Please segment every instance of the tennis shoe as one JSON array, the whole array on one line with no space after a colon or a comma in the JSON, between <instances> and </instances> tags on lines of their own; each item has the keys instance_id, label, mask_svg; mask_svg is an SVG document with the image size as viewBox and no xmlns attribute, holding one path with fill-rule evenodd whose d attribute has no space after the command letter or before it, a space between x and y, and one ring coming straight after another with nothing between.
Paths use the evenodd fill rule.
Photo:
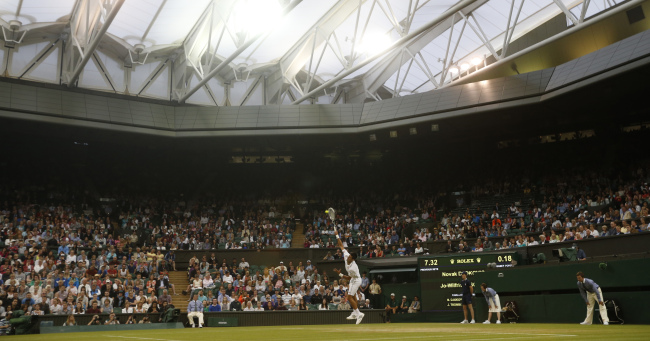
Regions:
<instances>
[{"instance_id":1,"label":"tennis shoe","mask_svg":"<svg viewBox=\"0 0 650 341\"><path fill-rule=\"evenodd\" d=\"M356 319L356 323L357 325L361 323L362 320L365 315L364 313L360 313L357 317Z\"/></svg>"}]
</instances>

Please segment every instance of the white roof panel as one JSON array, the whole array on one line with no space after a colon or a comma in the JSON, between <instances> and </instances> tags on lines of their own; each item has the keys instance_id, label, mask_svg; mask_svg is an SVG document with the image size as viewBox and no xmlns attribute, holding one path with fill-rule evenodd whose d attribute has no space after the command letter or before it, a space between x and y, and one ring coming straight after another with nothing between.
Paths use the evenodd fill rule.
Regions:
<instances>
[{"instance_id":1,"label":"white roof panel","mask_svg":"<svg viewBox=\"0 0 650 341\"><path fill-rule=\"evenodd\" d=\"M112 39L102 39L96 52L101 64L94 60L86 65L77 86L113 91L133 95L149 84L141 95L161 98L180 97L198 83L195 67L207 74L219 61L209 64L211 54L223 60L235 52L252 30L251 17L263 23L268 19L265 37L251 45L208 83L212 94L202 89L189 102L205 105L239 104L248 93L250 82L264 76L264 83L279 94L266 93L257 87L246 104L259 104L268 98L276 104L288 102L287 89L298 97L302 96L292 86L296 85L303 88L305 79L304 73L313 74L312 89L358 65L405 35L437 18L462 0L161 0L125 0L117 15L107 29ZM411 62L411 56L407 52L400 64L382 57L351 73L326 90L329 95L317 93L318 103L326 103L333 99L335 87L344 83L372 85L370 97L381 87L401 95L435 89L430 76L438 83L451 81L451 75L441 79L444 68L450 66L456 67L491 54L479 36L484 33L496 52L502 49L509 16L512 26L522 3L522 8L512 35L514 40L563 12L552 0L478 0L470 5L476 7L468 16L474 28L468 26L460 15L455 15L453 30L440 24L435 34L422 35L409 42L409 46L416 46L417 62ZM58 70L49 73L44 68L58 68L66 65L50 54L39 60L37 54L54 41L41 39L43 30L48 37L65 37L63 24L70 20L76 0L0 0L0 22L8 33L10 20L19 20L24 25L39 24L38 35L27 35L26 42L18 42L8 66L10 77L20 77L23 70L29 69L27 76L46 82L58 83ZM137 44L143 44L152 54L143 65L125 63ZM613 6L615 1L591 1L584 17L588 18ZM561 0L577 18L581 16L582 0ZM271 15L274 4L293 7L283 18ZM320 40L314 51L310 36L314 29L327 40ZM71 39L77 51L89 48L89 41ZM61 70L64 84L72 72ZM23 32L18 31L11 38L18 41ZM163 70L158 68L165 60L170 62ZM106 84L104 73L108 73L111 84ZM248 82L242 82L243 73L249 75ZM83 28L72 33L79 35L87 31ZM335 10L339 17L326 16ZM106 8L101 16L101 23L106 17ZM6 53L0 48L0 61ZM223 20L226 28L221 36ZM37 62L32 68L29 64L32 60ZM515 5L510 17L512 1Z\"/></svg>"},{"instance_id":2,"label":"white roof panel","mask_svg":"<svg viewBox=\"0 0 650 341\"><path fill-rule=\"evenodd\" d=\"M70 14L76 0L50 0L46 1L38 0L23 0L19 19L24 25L36 22L40 23L47 22L55 22L62 19Z\"/></svg>"},{"instance_id":3,"label":"white roof panel","mask_svg":"<svg viewBox=\"0 0 650 341\"><path fill-rule=\"evenodd\" d=\"M151 43L155 45L180 44L185 38L193 26L193 24L201 15L210 3L210 0L192 0L191 3L185 0L166 0L164 4L146 39L147 43Z\"/></svg>"},{"instance_id":4,"label":"white roof panel","mask_svg":"<svg viewBox=\"0 0 650 341\"><path fill-rule=\"evenodd\" d=\"M108 29L108 33L120 38L132 45L141 43L141 39L156 13L158 9L162 4L164 0L140 0L136 1L126 1Z\"/></svg>"}]
</instances>

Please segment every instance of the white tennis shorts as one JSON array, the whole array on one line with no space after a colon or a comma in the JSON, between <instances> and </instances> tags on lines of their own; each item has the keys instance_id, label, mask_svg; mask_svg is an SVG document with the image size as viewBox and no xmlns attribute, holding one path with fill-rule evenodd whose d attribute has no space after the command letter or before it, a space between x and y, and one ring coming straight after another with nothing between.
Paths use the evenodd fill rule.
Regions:
<instances>
[{"instance_id":1,"label":"white tennis shorts","mask_svg":"<svg viewBox=\"0 0 650 341\"><path fill-rule=\"evenodd\" d=\"M359 279L351 279L348 291L348 295L353 296L355 296L361 284L361 280Z\"/></svg>"},{"instance_id":2,"label":"white tennis shorts","mask_svg":"<svg viewBox=\"0 0 650 341\"><path fill-rule=\"evenodd\" d=\"M501 308L499 296L497 295L495 295L494 300L496 301L496 305L495 307L491 299L488 303L490 304L489 312L493 313L500 312L501 312Z\"/></svg>"}]
</instances>

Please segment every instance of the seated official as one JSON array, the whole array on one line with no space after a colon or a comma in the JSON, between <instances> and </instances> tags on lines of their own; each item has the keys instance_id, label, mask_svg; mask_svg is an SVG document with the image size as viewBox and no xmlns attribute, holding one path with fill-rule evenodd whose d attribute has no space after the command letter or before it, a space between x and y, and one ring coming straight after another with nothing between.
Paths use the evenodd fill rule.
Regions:
<instances>
[{"instance_id":1,"label":"seated official","mask_svg":"<svg viewBox=\"0 0 650 341\"><path fill-rule=\"evenodd\" d=\"M187 310L187 314L189 322L192 328L195 328L194 317L198 317L199 323L199 328L202 328L204 323L203 316L203 306L201 302L197 300L197 296L198 295L194 294L188 305Z\"/></svg>"}]
</instances>

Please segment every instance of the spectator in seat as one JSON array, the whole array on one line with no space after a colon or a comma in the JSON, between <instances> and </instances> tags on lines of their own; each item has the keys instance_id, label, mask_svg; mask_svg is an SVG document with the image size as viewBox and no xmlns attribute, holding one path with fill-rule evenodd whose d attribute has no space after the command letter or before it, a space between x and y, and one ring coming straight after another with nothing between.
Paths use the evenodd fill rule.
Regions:
<instances>
[{"instance_id":1,"label":"spectator in seat","mask_svg":"<svg viewBox=\"0 0 650 341\"><path fill-rule=\"evenodd\" d=\"M242 311L242 307L241 302L240 302L237 300L233 300L230 304L230 311Z\"/></svg>"},{"instance_id":2,"label":"spectator in seat","mask_svg":"<svg viewBox=\"0 0 650 341\"><path fill-rule=\"evenodd\" d=\"M42 310L41 309L41 305L39 304L35 304L30 314L27 315L44 315L44 311Z\"/></svg>"},{"instance_id":3,"label":"spectator in seat","mask_svg":"<svg viewBox=\"0 0 650 341\"><path fill-rule=\"evenodd\" d=\"M103 300L101 308L102 313L107 314L109 314L113 312L113 307L109 299L107 298Z\"/></svg>"},{"instance_id":4,"label":"spectator in seat","mask_svg":"<svg viewBox=\"0 0 650 341\"><path fill-rule=\"evenodd\" d=\"M221 311L221 306L219 305L219 301L217 298L213 298L212 300L212 304L208 307L208 311L211 312L217 312Z\"/></svg>"},{"instance_id":5,"label":"spectator in seat","mask_svg":"<svg viewBox=\"0 0 650 341\"><path fill-rule=\"evenodd\" d=\"M338 310L351 310L351 307L347 300L346 296L342 296L341 301L342 302L338 304L337 309Z\"/></svg>"},{"instance_id":6,"label":"spectator in seat","mask_svg":"<svg viewBox=\"0 0 650 341\"><path fill-rule=\"evenodd\" d=\"M304 299L302 298L301 297L300 302L298 306L298 310L308 310L307 306Z\"/></svg>"},{"instance_id":7,"label":"spectator in seat","mask_svg":"<svg viewBox=\"0 0 650 341\"><path fill-rule=\"evenodd\" d=\"M171 251L168 251L164 258L167 264L168 264L168 268L171 268L171 270L176 271L176 265L175 263L176 255L174 254L174 250L169 250Z\"/></svg>"},{"instance_id":8,"label":"spectator in seat","mask_svg":"<svg viewBox=\"0 0 650 341\"><path fill-rule=\"evenodd\" d=\"M247 301L249 302L246 302L246 305L244 309L242 310L245 311L253 311L256 309L253 306L251 301Z\"/></svg>"},{"instance_id":9,"label":"spectator in seat","mask_svg":"<svg viewBox=\"0 0 650 341\"><path fill-rule=\"evenodd\" d=\"M113 313L112 312L109 316L108 321L107 319L104 323L104 325L115 325L120 324L120 323L115 314Z\"/></svg>"},{"instance_id":10,"label":"spectator in seat","mask_svg":"<svg viewBox=\"0 0 650 341\"><path fill-rule=\"evenodd\" d=\"M67 322L64 322L63 326L76 326L77 324L75 320L74 315L69 315L66 321Z\"/></svg>"},{"instance_id":11,"label":"spectator in seat","mask_svg":"<svg viewBox=\"0 0 650 341\"><path fill-rule=\"evenodd\" d=\"M90 322L88 324L89 326L94 325L100 325L102 324L99 315L94 315Z\"/></svg>"},{"instance_id":12,"label":"spectator in seat","mask_svg":"<svg viewBox=\"0 0 650 341\"><path fill-rule=\"evenodd\" d=\"M281 299L279 302L278 300L278 305L276 309L274 310L285 310L285 311L289 309L285 306L283 301Z\"/></svg>"},{"instance_id":13,"label":"spectator in seat","mask_svg":"<svg viewBox=\"0 0 650 341\"><path fill-rule=\"evenodd\" d=\"M291 311L297 311L299 310L297 305L296 305L294 300L291 300L290 305L287 309ZM250 302L249 303L250 305Z\"/></svg>"},{"instance_id":14,"label":"spectator in seat","mask_svg":"<svg viewBox=\"0 0 650 341\"><path fill-rule=\"evenodd\" d=\"M91 307L86 310L86 313L89 314L99 314L101 313L101 309L99 306L97 301L96 300L92 302Z\"/></svg>"},{"instance_id":15,"label":"spectator in seat","mask_svg":"<svg viewBox=\"0 0 650 341\"><path fill-rule=\"evenodd\" d=\"M78 301L76 304L74 309L73 310L73 314L79 315L80 314L86 314L85 309L83 309L83 306L81 301Z\"/></svg>"},{"instance_id":16,"label":"spectator in seat","mask_svg":"<svg viewBox=\"0 0 650 341\"><path fill-rule=\"evenodd\" d=\"M164 288L163 293L163 294L158 297L158 302L159 304L163 304L163 302L168 302L166 303L170 304L172 303L172 299L171 295L168 294L168 290Z\"/></svg>"},{"instance_id":17,"label":"spectator in seat","mask_svg":"<svg viewBox=\"0 0 650 341\"><path fill-rule=\"evenodd\" d=\"M421 305L418 297L416 296L414 296L414 298L409 308L408 309L408 313L416 313L420 311L421 309Z\"/></svg>"},{"instance_id":18,"label":"spectator in seat","mask_svg":"<svg viewBox=\"0 0 650 341\"><path fill-rule=\"evenodd\" d=\"M407 296L403 296L396 313L402 314L407 313L410 306L410 302L407 300Z\"/></svg>"},{"instance_id":19,"label":"spectator in seat","mask_svg":"<svg viewBox=\"0 0 650 341\"><path fill-rule=\"evenodd\" d=\"M399 306L395 299L395 294L391 292L390 298L387 303L385 308L386 314L386 322L390 324L390 316L393 314L397 313L397 308L398 310Z\"/></svg>"},{"instance_id":20,"label":"spectator in seat","mask_svg":"<svg viewBox=\"0 0 650 341\"><path fill-rule=\"evenodd\" d=\"M574 246L577 250L577 260L580 261L585 261L587 258L585 251L575 244L574 245Z\"/></svg>"},{"instance_id":21,"label":"spectator in seat","mask_svg":"<svg viewBox=\"0 0 650 341\"><path fill-rule=\"evenodd\" d=\"M448 240L447 243L445 250L448 253L453 253L457 252L457 248L453 245L451 240Z\"/></svg>"}]
</instances>

